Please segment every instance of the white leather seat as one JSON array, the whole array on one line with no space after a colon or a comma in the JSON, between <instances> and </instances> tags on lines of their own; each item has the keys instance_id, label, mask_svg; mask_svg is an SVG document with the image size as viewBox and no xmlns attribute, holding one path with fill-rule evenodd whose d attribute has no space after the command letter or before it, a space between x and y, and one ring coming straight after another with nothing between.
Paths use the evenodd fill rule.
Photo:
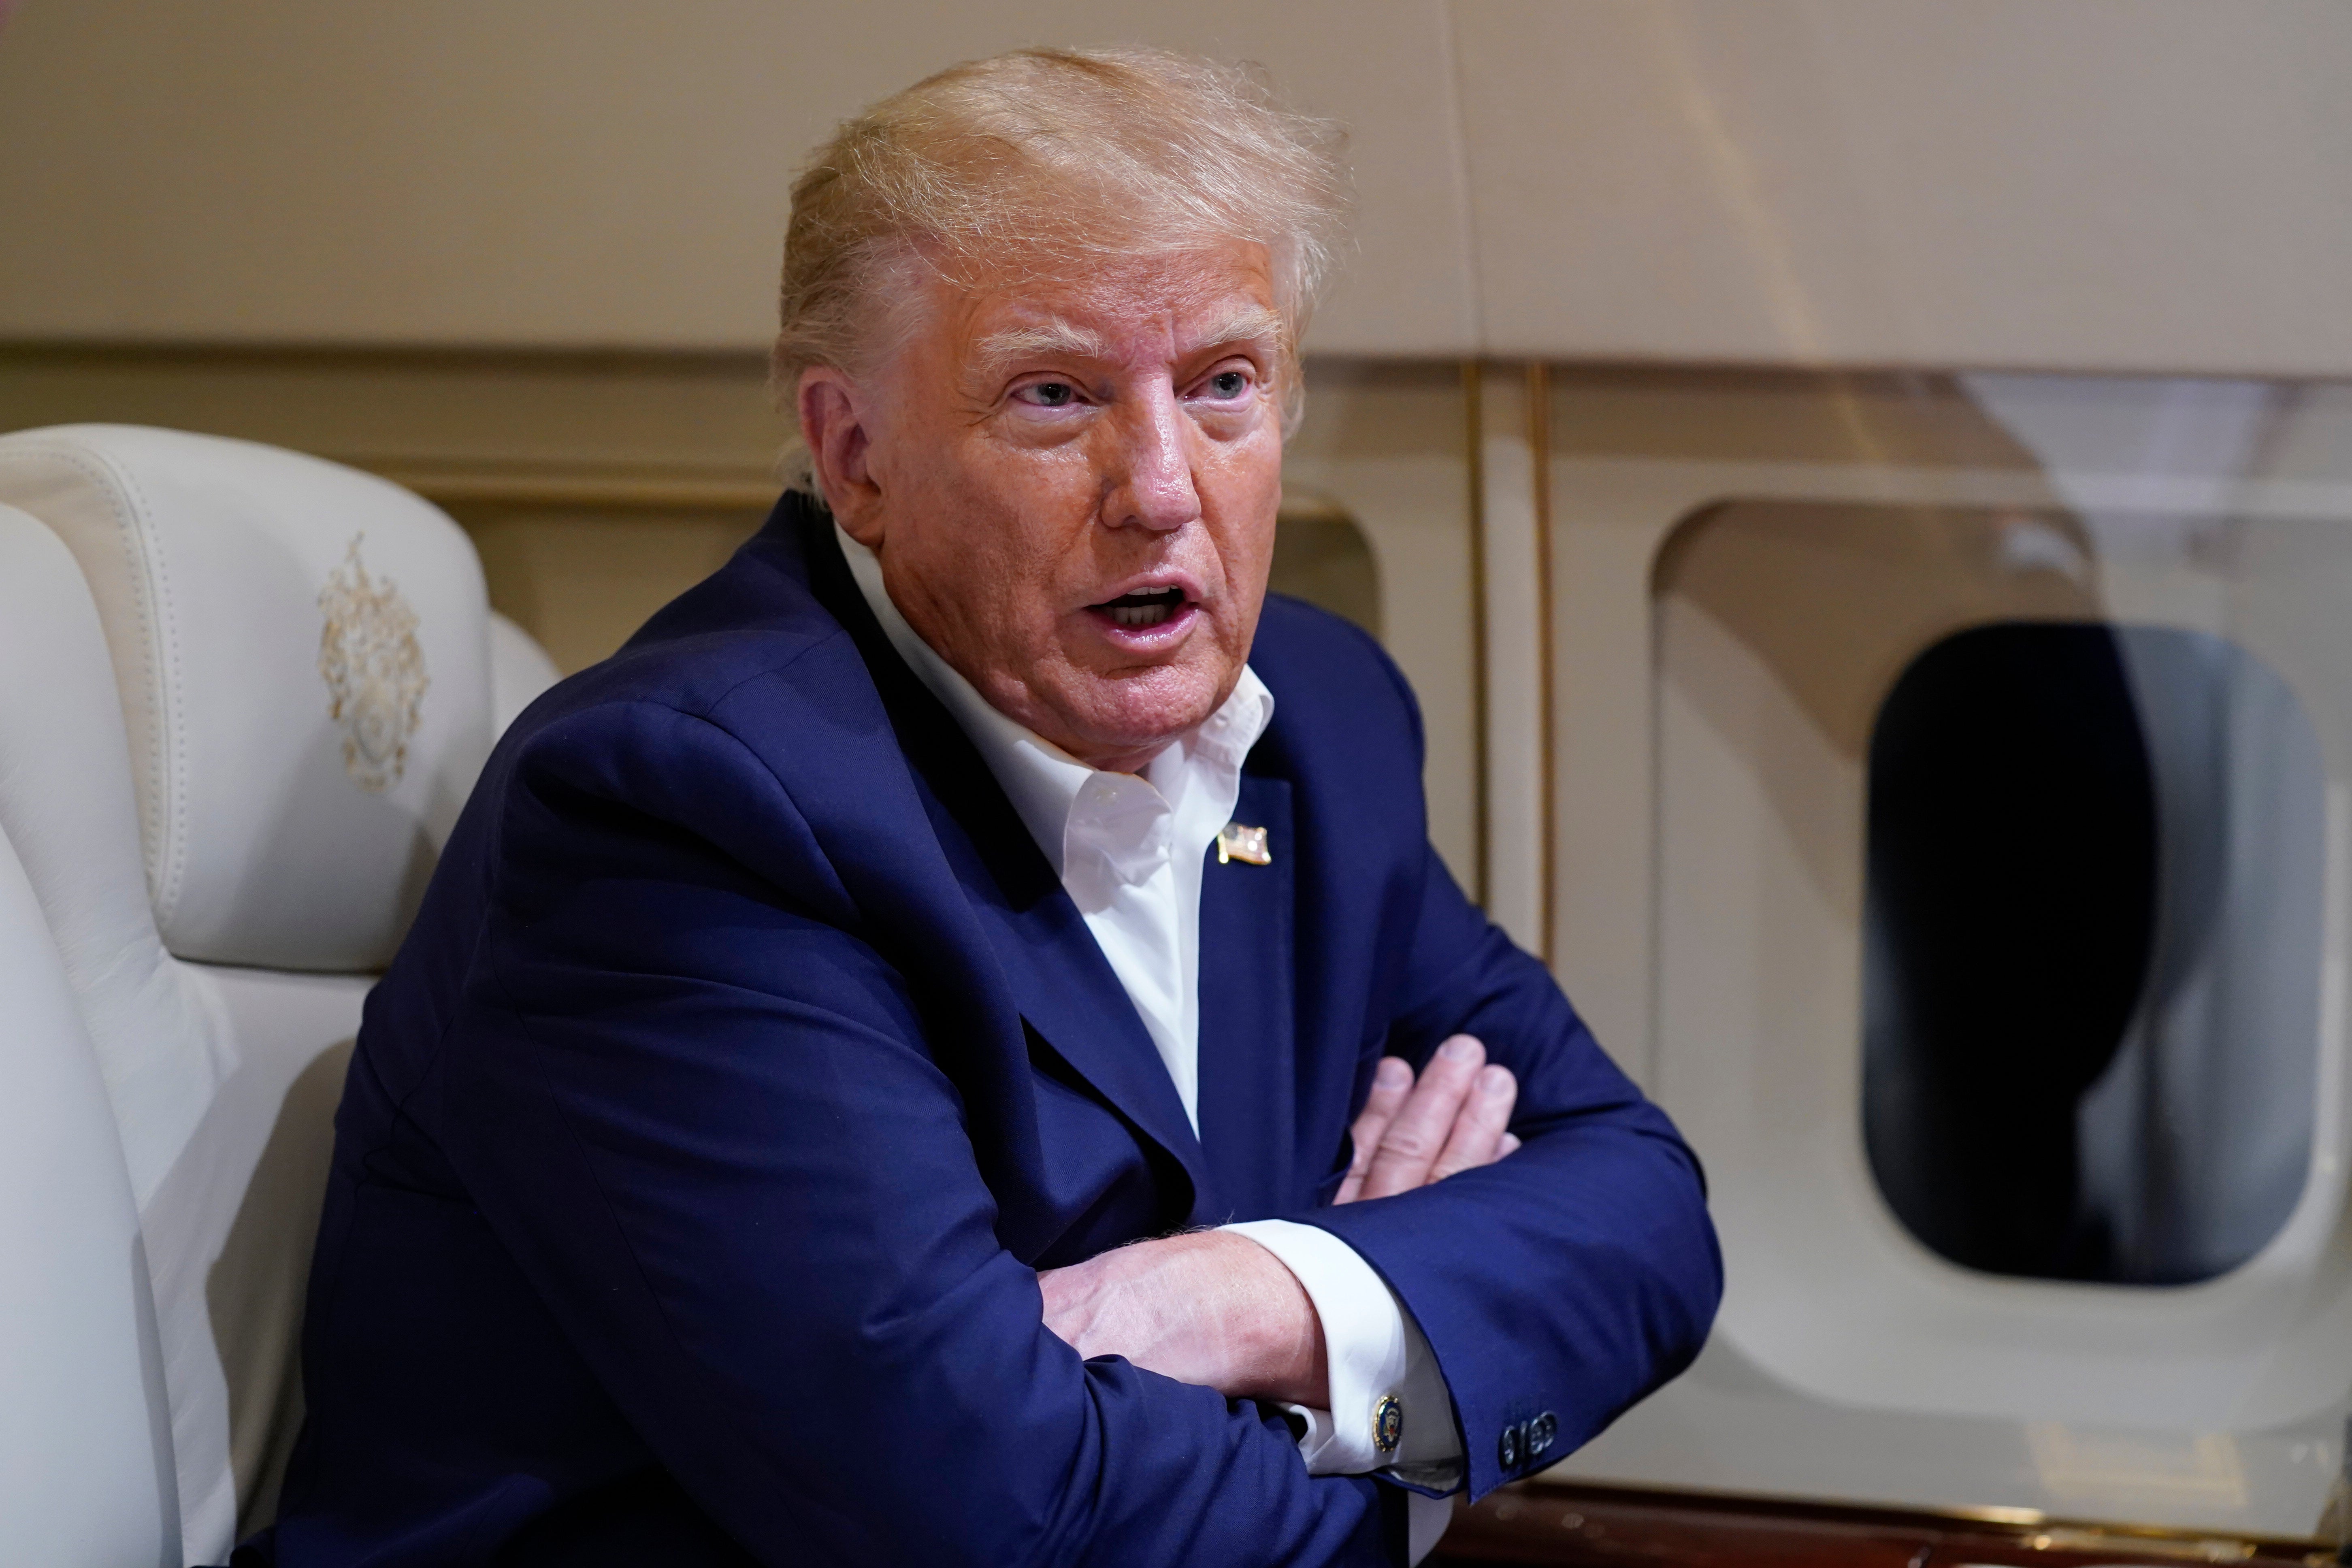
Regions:
<instances>
[{"instance_id":1,"label":"white leather seat","mask_svg":"<svg viewBox=\"0 0 2352 1568\"><path fill-rule=\"evenodd\" d=\"M57 944L12 840L15 826L0 835L0 998L5 998L0 1041L0 1537L16 1561L77 1568L178 1564L181 1535L168 1403L138 1215L108 1094ZM11 673L0 686L0 798L47 788L47 780L25 776L26 728L78 699L110 701L113 687L93 606L73 560L55 536L25 513L0 506L0 666ZM127 806L128 777L119 773L97 785L118 787Z\"/></svg>"},{"instance_id":2,"label":"white leather seat","mask_svg":"<svg viewBox=\"0 0 2352 1568\"><path fill-rule=\"evenodd\" d=\"M236 1535L266 1516L300 1412L293 1346L342 1073L363 994L393 952L496 731L554 672L519 629L492 630L478 561L461 531L418 497L352 469L250 443L135 427L83 426L0 437L0 500L34 516L65 548L87 588L80 609L31 617L0 606L0 668L43 673L0 696L0 826L23 860L110 1098L152 1281L184 1550L193 1562L221 1562Z\"/></svg>"}]
</instances>

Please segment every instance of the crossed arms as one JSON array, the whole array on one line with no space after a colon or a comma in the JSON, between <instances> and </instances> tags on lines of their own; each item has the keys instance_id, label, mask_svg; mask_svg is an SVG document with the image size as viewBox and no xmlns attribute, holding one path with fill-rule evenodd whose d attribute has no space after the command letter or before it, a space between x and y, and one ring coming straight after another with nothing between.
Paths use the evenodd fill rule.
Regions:
<instances>
[{"instance_id":1,"label":"crossed arms","mask_svg":"<svg viewBox=\"0 0 2352 1568\"><path fill-rule=\"evenodd\" d=\"M1139 1242L1040 1275L1045 1325L1087 1358L1119 1354L1138 1366L1235 1397L1324 1407L1329 1404L1324 1336L1306 1289L1267 1249L1242 1236L1213 1230ZM1508 1068L1486 1064L1484 1044L1465 1034L1445 1041L1419 1077L1398 1057L1383 1057L1366 1105L1350 1130L1355 1156L1334 1205L1402 1194L1500 1159L1520 1145L1508 1128L1517 1086Z\"/></svg>"},{"instance_id":2,"label":"crossed arms","mask_svg":"<svg viewBox=\"0 0 2352 1568\"><path fill-rule=\"evenodd\" d=\"M1309 1477L1282 1415L1244 1396L1315 1395L1314 1331L1280 1268L1237 1237L1124 1247L1042 1279L1012 1248L1033 1216L998 1196L1024 1187L1020 1110L1043 1093L1007 1000L987 989L988 961L956 930L876 931L873 907L928 919L961 898L910 850L866 838L859 864L841 867L767 765L710 723L643 704L577 738L542 733L504 815L500 884L453 1035L435 1132L486 1219L627 1427L729 1534L764 1559L796 1562L1379 1563L1401 1555L1404 1494L1365 1476ZM1465 1438L1473 1491L1496 1485L1495 1428L1555 1409L1563 1453L1696 1353L1720 1282L1693 1162L1663 1117L1607 1062L1544 970L1486 922L1430 855L1402 916L1387 1047L1422 1068L1415 1094L1391 1067L1357 1128L1360 1200L1291 1216L1339 1235L1406 1301L1439 1360ZM1156 1294L1183 1304L1196 1331L1226 1290L1250 1297L1233 1342L1132 1318L1122 1308ZM1474 1034L1517 1084L1511 1106L1473 1090L1483 1069L1436 1051L1452 1034ZM629 776L627 808L612 807L616 753L665 759L658 777ZM1118 1289L1131 1268L1195 1282L1163 1292ZM1076 1109L1109 1148L1136 1151L1108 1116ZM1481 1165L1505 1145L1497 1109L1525 1146ZM1208 1249L1253 1261L1230 1279ZM1086 1358L1097 1336L1124 1356Z\"/></svg>"}]
</instances>

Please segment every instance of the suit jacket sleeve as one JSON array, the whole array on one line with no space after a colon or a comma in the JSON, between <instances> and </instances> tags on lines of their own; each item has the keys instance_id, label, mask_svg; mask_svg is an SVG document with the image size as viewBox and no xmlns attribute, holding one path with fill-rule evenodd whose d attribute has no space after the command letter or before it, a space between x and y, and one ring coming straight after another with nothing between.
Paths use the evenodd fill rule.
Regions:
<instances>
[{"instance_id":1,"label":"suit jacket sleeve","mask_svg":"<svg viewBox=\"0 0 2352 1568\"><path fill-rule=\"evenodd\" d=\"M1697 1162L1667 1119L1607 1058L1543 963L1518 949L1465 898L1436 854L1423 845L1419 890L1385 1049L1421 1068L1444 1037L1471 1033L1520 1083L1511 1129L1525 1145L1507 1160L1407 1194L1288 1216L1328 1228L1371 1263L1407 1306L1436 1354L1464 1441L1471 1497L1559 1460L1696 1356L1721 1294L1721 1265ZM1401 678L1378 652L1417 735L1418 716ZM1528 1424L1551 1415L1551 1441L1530 1455Z\"/></svg>"},{"instance_id":2,"label":"suit jacket sleeve","mask_svg":"<svg viewBox=\"0 0 2352 1568\"><path fill-rule=\"evenodd\" d=\"M1003 1248L941 1034L771 770L714 723L655 704L578 714L538 734L516 763L500 818L488 922L449 1042L456 1162L478 1204L626 1417L696 1500L762 1561L801 1563L1369 1563L1402 1560L1403 1510L1366 1478L1309 1478L1280 1415L1108 1359L1087 1363L1045 1329L1035 1274Z\"/></svg>"}]
</instances>

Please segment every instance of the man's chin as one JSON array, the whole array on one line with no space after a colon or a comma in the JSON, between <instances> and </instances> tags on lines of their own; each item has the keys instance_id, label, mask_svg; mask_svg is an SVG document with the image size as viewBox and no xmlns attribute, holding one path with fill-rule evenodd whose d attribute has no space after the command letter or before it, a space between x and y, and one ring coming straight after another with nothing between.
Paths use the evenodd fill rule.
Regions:
<instances>
[{"instance_id":1,"label":"man's chin","mask_svg":"<svg viewBox=\"0 0 2352 1568\"><path fill-rule=\"evenodd\" d=\"M1213 714L1226 694L1219 683L1191 671L1154 672L1177 679L1136 679L1088 681L1089 689L1064 710L1075 721L1067 726L1080 746L1066 748L1097 765L1133 768Z\"/></svg>"}]
</instances>

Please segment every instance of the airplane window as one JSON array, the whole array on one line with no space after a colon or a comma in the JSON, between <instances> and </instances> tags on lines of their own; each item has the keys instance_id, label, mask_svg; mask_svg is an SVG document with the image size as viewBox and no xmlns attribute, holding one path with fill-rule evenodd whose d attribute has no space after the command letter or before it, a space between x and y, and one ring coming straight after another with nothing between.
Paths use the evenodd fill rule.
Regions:
<instances>
[{"instance_id":1,"label":"airplane window","mask_svg":"<svg viewBox=\"0 0 2352 1568\"><path fill-rule=\"evenodd\" d=\"M2210 1279L2244 1263L2278 1231L2301 1195L2311 1150L2319 1026L2325 773L2313 725L2281 677L2239 646L2199 631L2086 622L1981 625L1934 643L1909 664L1879 710L1867 752L1864 1116L1868 1163L1889 1205L1917 1239L1952 1262L2000 1275L2169 1286Z\"/></svg>"}]
</instances>

